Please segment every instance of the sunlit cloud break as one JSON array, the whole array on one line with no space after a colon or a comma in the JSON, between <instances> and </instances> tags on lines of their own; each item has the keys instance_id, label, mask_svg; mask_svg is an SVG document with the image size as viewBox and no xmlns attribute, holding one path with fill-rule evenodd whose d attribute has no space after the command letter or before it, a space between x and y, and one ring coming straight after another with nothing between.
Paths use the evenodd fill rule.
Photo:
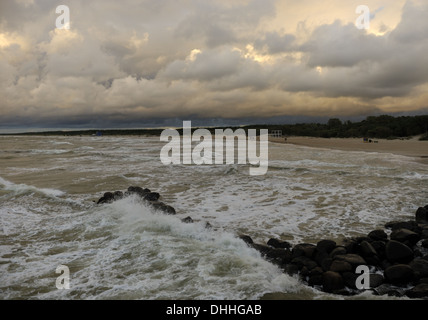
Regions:
<instances>
[{"instance_id":1,"label":"sunlit cloud break","mask_svg":"<svg viewBox=\"0 0 428 320\"><path fill-rule=\"evenodd\" d=\"M289 116L346 117L361 116L378 113L420 113L428 110L428 19L428 4L423 1L393 1L374 0L366 2L334 0L328 5L314 1L245 0L236 2L220 1L145 1L127 0L120 3L112 1L73 1L57 12L58 1L9 1L0 3L0 94L3 98L0 104L0 126L38 126L45 124L101 124L146 123L154 119L231 119L248 118L261 119ZM358 28L356 24L360 14L355 11L361 4L370 9L370 28Z\"/></svg>"}]
</instances>

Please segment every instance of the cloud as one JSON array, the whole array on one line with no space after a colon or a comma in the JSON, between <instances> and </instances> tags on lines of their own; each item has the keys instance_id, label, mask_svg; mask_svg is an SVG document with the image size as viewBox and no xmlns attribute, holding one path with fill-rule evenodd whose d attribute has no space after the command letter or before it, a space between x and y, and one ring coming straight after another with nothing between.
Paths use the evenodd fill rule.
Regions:
<instances>
[{"instance_id":1,"label":"cloud","mask_svg":"<svg viewBox=\"0 0 428 320\"><path fill-rule=\"evenodd\" d=\"M70 3L71 30L55 30L55 11L58 1L50 0L41 2L21 1L0 1L0 95L5 98L0 102L0 125L18 124L39 125L43 123L101 123L134 123L138 121L163 123L164 119L209 118L226 119L296 116L337 116L362 115L380 111L427 110L425 89L428 85L428 24L427 20L428 4L421 2L408 2L402 7L401 20L396 26L388 21L389 4L382 0L372 0L376 21L382 19L384 34L356 29L354 8L349 7L351 19L343 19L337 12L323 12L333 19L310 22L303 16L294 28L274 25L269 22L284 16L282 1L247 0L210 2L193 0L172 0L156 1L127 0L123 2L77 0ZM295 5L302 13L305 6L323 8L318 2L307 0L298 4L286 3L291 15ZM333 0L336 5L343 3Z\"/></svg>"}]
</instances>

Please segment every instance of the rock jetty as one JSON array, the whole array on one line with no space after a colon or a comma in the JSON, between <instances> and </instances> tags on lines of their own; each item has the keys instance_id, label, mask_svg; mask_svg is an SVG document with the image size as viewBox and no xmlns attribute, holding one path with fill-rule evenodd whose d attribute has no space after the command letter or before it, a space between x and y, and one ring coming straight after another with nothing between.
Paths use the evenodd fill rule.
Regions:
<instances>
[{"instance_id":1,"label":"rock jetty","mask_svg":"<svg viewBox=\"0 0 428 320\"><path fill-rule=\"evenodd\" d=\"M412 298L428 298L428 205L417 209L414 220L404 221L393 221L386 224L384 229L373 230L364 236L346 239L340 244L328 239L322 240L315 244L307 243L301 243L293 246L288 242L273 238L268 240L266 244L254 243L249 235L243 235L239 237L250 246L259 251L264 258L277 265L290 275L298 275L304 283L317 289L325 292L349 296L360 293L365 289L356 289L357 278L362 274L355 271L359 265L368 266L369 274L369 288L375 295L404 296Z\"/></svg>"},{"instance_id":2,"label":"rock jetty","mask_svg":"<svg viewBox=\"0 0 428 320\"><path fill-rule=\"evenodd\" d=\"M171 206L166 204L159 200L160 198L160 194L156 192L153 192L149 189L136 186L131 186L124 192L120 191L110 192L105 192L101 198L95 203L100 204L109 203L131 196L137 196L142 202L156 210L171 215L176 215L176 210Z\"/></svg>"},{"instance_id":3,"label":"rock jetty","mask_svg":"<svg viewBox=\"0 0 428 320\"><path fill-rule=\"evenodd\" d=\"M294 245L288 242L273 238L269 239L265 244L255 243L249 235L238 235L246 244L260 252L261 256L280 267L287 274L299 276L303 283L324 292L348 296L360 293L365 289L358 289L356 285L360 273L356 272L358 266L367 266L369 270L369 288L375 295L385 295L403 297L428 299L428 205L417 209L414 220L402 221L393 221L385 224L384 229L376 229L363 236L345 239L341 245L330 239L322 239L316 243L301 243ZM135 195L144 203L152 208L165 214L176 215L176 209L162 202L160 194L137 186L131 186L125 191L107 192L98 200L97 204L111 203L122 198ZM193 219L189 216L180 220L184 223L194 223ZM205 227L212 228L208 222Z\"/></svg>"}]
</instances>

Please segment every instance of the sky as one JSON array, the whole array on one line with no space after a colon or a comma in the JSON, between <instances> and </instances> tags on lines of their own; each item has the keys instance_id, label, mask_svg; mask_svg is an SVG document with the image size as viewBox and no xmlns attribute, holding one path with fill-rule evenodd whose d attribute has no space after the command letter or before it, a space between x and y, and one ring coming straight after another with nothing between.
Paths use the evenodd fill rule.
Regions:
<instances>
[{"instance_id":1,"label":"sky","mask_svg":"<svg viewBox=\"0 0 428 320\"><path fill-rule=\"evenodd\" d=\"M281 0L90 0L57 1L51 0L0 0L0 127L127 127L172 125L189 119L207 124L287 122L303 119L355 119L378 114L428 114L428 0L357 0L301 1ZM357 20L362 15L355 10L360 4L370 8L370 26L365 29L358 28ZM69 7L70 19L67 28L57 28L57 21L63 12L55 12L59 4Z\"/></svg>"}]
</instances>

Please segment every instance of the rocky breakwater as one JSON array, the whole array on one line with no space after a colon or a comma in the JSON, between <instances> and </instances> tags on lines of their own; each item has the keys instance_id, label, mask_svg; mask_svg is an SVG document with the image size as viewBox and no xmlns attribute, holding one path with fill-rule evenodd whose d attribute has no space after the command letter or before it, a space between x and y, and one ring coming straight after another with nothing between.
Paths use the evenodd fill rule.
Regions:
<instances>
[{"instance_id":1,"label":"rocky breakwater","mask_svg":"<svg viewBox=\"0 0 428 320\"><path fill-rule=\"evenodd\" d=\"M142 203L156 211L166 214L171 215L176 215L176 211L174 207L168 205L161 201L161 195L157 192L152 192L150 189L137 186L130 186L125 192L119 191L109 192L105 192L101 198L99 198L96 204L108 204L113 202L124 198L134 196L138 198L136 199L142 202ZM193 219L189 216L180 220L185 223L192 223ZM207 227L210 225L207 223Z\"/></svg>"},{"instance_id":2,"label":"rocky breakwater","mask_svg":"<svg viewBox=\"0 0 428 320\"><path fill-rule=\"evenodd\" d=\"M272 238L265 244L254 243L251 237L247 235L240 236L243 241L260 252L263 257L277 265L290 275L297 275L308 285L325 292L343 295L352 295L360 293L364 290L372 290L375 295L404 296L412 298L428 298L428 206L418 208L414 220L404 221L395 221L387 223L384 229L373 230L366 235L360 237L345 239L341 245L332 240L324 239L315 244L307 243L301 243L293 246L288 242ZM357 268L364 265L368 271L367 278L369 286L362 289L357 289L357 281L362 274Z\"/></svg>"}]
</instances>

